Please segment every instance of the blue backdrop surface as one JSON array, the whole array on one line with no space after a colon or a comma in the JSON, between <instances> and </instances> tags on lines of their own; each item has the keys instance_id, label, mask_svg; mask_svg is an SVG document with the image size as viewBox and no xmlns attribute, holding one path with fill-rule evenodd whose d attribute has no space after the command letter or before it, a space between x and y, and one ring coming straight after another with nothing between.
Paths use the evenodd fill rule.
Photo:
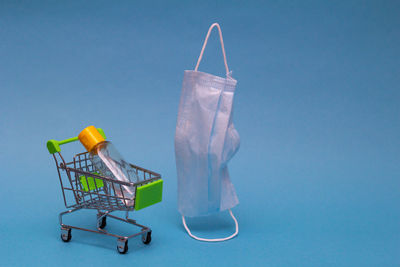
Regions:
<instances>
[{"instance_id":1,"label":"blue backdrop surface","mask_svg":"<svg viewBox=\"0 0 400 267\"><path fill-rule=\"evenodd\" d=\"M232 1L65 1L0 1L0 154L2 182L0 188L0 266L105 265L242 266L398 266L400 262L400 164L400 49L400 4L395 1L308 1L278 2ZM177 208L177 184L173 144L177 112L184 69L193 69L208 27L214 22L219 22L223 31L229 65L238 83L235 99L235 125L241 137L241 148L228 166L241 203L233 210L239 221L240 235L231 241L213 244L198 242L188 237L182 226ZM115 251L115 239L73 230L72 242L66 244L60 241L58 215L64 208L55 166L44 144L49 139L62 139L76 136L85 126L92 125L103 128L109 138L129 161L161 173L164 179L164 202L133 214L137 220L153 228L153 243L146 247L137 238L129 242L129 254L122 256ZM214 237L226 235L233 231L233 224L226 212L217 216L188 220L191 227L197 235ZM225 75L217 34L213 32L199 70L219 75ZM87 226L95 224L95 213L81 212L67 222ZM78 143L65 147L67 158L83 149ZM110 224L111 229L129 231L128 227Z\"/></svg>"}]
</instances>

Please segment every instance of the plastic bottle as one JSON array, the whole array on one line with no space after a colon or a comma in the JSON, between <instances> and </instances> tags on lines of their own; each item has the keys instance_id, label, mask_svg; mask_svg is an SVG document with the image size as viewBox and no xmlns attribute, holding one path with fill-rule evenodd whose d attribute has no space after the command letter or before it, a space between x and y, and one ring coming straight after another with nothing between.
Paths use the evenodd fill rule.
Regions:
<instances>
[{"instance_id":1,"label":"plastic bottle","mask_svg":"<svg viewBox=\"0 0 400 267\"><path fill-rule=\"evenodd\" d=\"M105 177L109 177L119 181L128 182L136 182L140 181L135 169L130 166L128 162L126 162L111 142L105 140L94 126L89 126L82 131L77 137L89 153L89 157L93 165L95 170ZM129 198L133 200L121 200L125 205L130 206L134 205L135 187L116 184L114 183L113 189L118 197Z\"/></svg>"}]
</instances>

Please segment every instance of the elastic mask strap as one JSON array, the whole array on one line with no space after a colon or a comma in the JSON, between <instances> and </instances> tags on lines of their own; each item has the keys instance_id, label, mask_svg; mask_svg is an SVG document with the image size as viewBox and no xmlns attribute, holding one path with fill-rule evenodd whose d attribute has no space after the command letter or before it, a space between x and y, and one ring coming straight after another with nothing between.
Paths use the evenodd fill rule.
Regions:
<instances>
[{"instance_id":1,"label":"elastic mask strap","mask_svg":"<svg viewBox=\"0 0 400 267\"><path fill-rule=\"evenodd\" d=\"M211 32L214 27L218 27L217 28L219 32L220 41L222 49L222 53L223 53L225 67L226 71L226 75L228 76L229 72L226 56L224 45L221 28L220 27L218 23L215 23L211 25L206 36L202 49L197 62L195 69L195 71L197 71L200 63L206 46Z\"/></svg>"},{"instance_id":2,"label":"elastic mask strap","mask_svg":"<svg viewBox=\"0 0 400 267\"><path fill-rule=\"evenodd\" d=\"M225 241L231 239L237 235L239 231L238 223L237 220L230 209L229 208L229 212L235 223L235 232L231 235L227 237L223 238L209 239L197 237L198 236L193 235L186 224L186 222L184 216L182 216L182 221L185 228L190 237L200 241L212 242L216 242Z\"/></svg>"}]
</instances>

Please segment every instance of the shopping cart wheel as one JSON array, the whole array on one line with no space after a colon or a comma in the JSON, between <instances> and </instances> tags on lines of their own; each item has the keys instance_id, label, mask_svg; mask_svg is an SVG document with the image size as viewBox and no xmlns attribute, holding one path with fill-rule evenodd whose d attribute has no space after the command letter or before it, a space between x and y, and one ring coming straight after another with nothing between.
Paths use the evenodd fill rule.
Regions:
<instances>
[{"instance_id":1,"label":"shopping cart wheel","mask_svg":"<svg viewBox=\"0 0 400 267\"><path fill-rule=\"evenodd\" d=\"M105 216L99 221L97 221L98 227L98 228L102 229L105 228L105 227L107 224L106 216Z\"/></svg>"},{"instance_id":2,"label":"shopping cart wheel","mask_svg":"<svg viewBox=\"0 0 400 267\"><path fill-rule=\"evenodd\" d=\"M142 242L147 245L148 244L151 242L151 235L152 231L150 231L142 235Z\"/></svg>"},{"instance_id":3,"label":"shopping cart wheel","mask_svg":"<svg viewBox=\"0 0 400 267\"><path fill-rule=\"evenodd\" d=\"M118 239L117 242L117 249L120 254L125 254L128 250L128 240L126 239Z\"/></svg>"},{"instance_id":4,"label":"shopping cart wheel","mask_svg":"<svg viewBox=\"0 0 400 267\"><path fill-rule=\"evenodd\" d=\"M69 242L70 241L72 236L71 235L71 230L70 228L66 229L68 228L61 228L61 237L62 241L67 242Z\"/></svg>"}]
</instances>

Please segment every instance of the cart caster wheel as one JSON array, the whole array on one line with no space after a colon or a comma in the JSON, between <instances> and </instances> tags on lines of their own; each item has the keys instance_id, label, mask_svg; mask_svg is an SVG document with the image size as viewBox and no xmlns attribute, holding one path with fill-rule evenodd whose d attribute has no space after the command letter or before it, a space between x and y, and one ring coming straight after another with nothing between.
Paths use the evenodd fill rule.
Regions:
<instances>
[{"instance_id":1,"label":"cart caster wheel","mask_svg":"<svg viewBox=\"0 0 400 267\"><path fill-rule=\"evenodd\" d=\"M121 254L125 254L128 250L128 240L122 239L118 239L117 244L117 251Z\"/></svg>"},{"instance_id":2,"label":"cart caster wheel","mask_svg":"<svg viewBox=\"0 0 400 267\"><path fill-rule=\"evenodd\" d=\"M106 216L105 216L99 221L97 221L97 227L101 229L104 229L107 224Z\"/></svg>"},{"instance_id":3,"label":"cart caster wheel","mask_svg":"<svg viewBox=\"0 0 400 267\"><path fill-rule=\"evenodd\" d=\"M61 231L61 238L63 242L68 242L70 241L72 237L71 233L71 229L66 229L62 228Z\"/></svg>"},{"instance_id":4,"label":"cart caster wheel","mask_svg":"<svg viewBox=\"0 0 400 267\"><path fill-rule=\"evenodd\" d=\"M150 231L146 233L147 234L142 235L142 242L147 245L151 242L152 238L151 240L151 234L152 232Z\"/></svg>"}]
</instances>

